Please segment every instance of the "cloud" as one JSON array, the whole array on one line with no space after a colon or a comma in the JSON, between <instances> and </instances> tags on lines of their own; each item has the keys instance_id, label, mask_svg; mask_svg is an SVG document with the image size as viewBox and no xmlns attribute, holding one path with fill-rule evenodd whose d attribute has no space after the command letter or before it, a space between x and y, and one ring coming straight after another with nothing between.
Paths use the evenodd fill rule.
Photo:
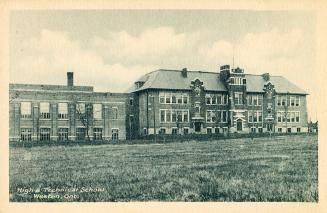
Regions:
<instances>
[{"instance_id":1,"label":"cloud","mask_svg":"<svg viewBox=\"0 0 327 213\"><path fill-rule=\"evenodd\" d=\"M104 38L98 36L91 39L90 44L91 48L100 53L109 60L119 60L123 59L132 63L139 63L143 64L145 62L160 63L161 60L165 60L172 61L176 55L189 54L191 50L200 39L200 35L198 32L190 33L177 33L173 27L159 27L157 28L150 28L135 36L130 34L125 31L115 32L111 32L108 37Z\"/></svg>"},{"instance_id":2,"label":"cloud","mask_svg":"<svg viewBox=\"0 0 327 213\"><path fill-rule=\"evenodd\" d=\"M39 38L26 39L21 45L22 51L20 57L14 57L21 60L12 63L13 71L9 77L17 82L40 83L40 82L56 84L66 84L66 73L69 69L75 73L75 80L76 84L85 85L94 85L97 91L105 91L120 92L124 91L132 85L135 80L143 74L158 68L157 66L151 65L142 66L138 65L132 65L128 66L118 62L109 64L104 62L103 58L95 52L91 50L82 48L80 41L75 41L70 38L68 33L46 30L42 30Z\"/></svg>"}]
</instances>

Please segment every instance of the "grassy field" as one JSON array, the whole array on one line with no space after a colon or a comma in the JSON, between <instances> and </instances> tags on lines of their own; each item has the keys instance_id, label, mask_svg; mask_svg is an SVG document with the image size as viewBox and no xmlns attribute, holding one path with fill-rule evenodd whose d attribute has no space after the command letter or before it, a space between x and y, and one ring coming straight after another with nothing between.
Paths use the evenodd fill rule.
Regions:
<instances>
[{"instance_id":1,"label":"grassy field","mask_svg":"<svg viewBox=\"0 0 327 213\"><path fill-rule=\"evenodd\" d=\"M205 142L192 141L181 143L133 145L63 146L20 148L10 148L10 201L17 201L123 201L295 201L318 202L318 175L317 136L287 136L269 139L265 138L224 140Z\"/></svg>"}]
</instances>

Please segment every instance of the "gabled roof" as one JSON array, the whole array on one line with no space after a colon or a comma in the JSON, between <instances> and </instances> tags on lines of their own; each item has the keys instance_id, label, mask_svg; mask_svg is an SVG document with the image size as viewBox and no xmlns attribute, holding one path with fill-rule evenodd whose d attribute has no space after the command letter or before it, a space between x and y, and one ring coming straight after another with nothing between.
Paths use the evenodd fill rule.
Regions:
<instances>
[{"instance_id":1,"label":"gabled roof","mask_svg":"<svg viewBox=\"0 0 327 213\"><path fill-rule=\"evenodd\" d=\"M191 81L198 79L202 81L204 86L205 90L210 91L227 91L227 89L222 81L220 80L219 73L200 71L187 71L187 77L183 77L180 70L172 70L160 69L155 71L148 73L141 77L137 82L144 82L143 86L136 88L135 85L129 89L129 92L135 92L144 90L149 89L162 89L185 90L190 90ZM281 76L270 76L270 81L275 87L276 93L286 93L307 94L306 92L294 84L289 81L285 78ZM247 82L247 92L263 92L264 85L266 82L261 75L244 74Z\"/></svg>"}]
</instances>

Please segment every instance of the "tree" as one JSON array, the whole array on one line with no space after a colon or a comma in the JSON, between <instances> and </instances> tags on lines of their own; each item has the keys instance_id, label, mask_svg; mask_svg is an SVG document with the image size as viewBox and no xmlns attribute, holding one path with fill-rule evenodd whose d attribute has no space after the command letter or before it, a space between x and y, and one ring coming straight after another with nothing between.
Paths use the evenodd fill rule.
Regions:
<instances>
[{"instance_id":1,"label":"tree","mask_svg":"<svg viewBox=\"0 0 327 213\"><path fill-rule=\"evenodd\" d=\"M76 111L77 119L81 122L85 129L86 139L87 141L91 141L90 140L89 132L92 120L93 114L92 106L91 104L77 103L76 106Z\"/></svg>"}]
</instances>

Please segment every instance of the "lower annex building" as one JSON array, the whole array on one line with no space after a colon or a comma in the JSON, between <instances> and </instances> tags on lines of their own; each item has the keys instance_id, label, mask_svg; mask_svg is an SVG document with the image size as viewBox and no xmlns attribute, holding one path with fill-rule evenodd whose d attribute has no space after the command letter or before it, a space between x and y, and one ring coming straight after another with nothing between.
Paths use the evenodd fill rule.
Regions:
<instances>
[{"instance_id":1,"label":"lower annex building","mask_svg":"<svg viewBox=\"0 0 327 213\"><path fill-rule=\"evenodd\" d=\"M270 76L268 72L261 75L245 74L242 68L231 69L229 65L220 66L220 72L189 71L185 68L181 70L156 70L146 74L136 81L132 88L126 93L106 93L94 92L93 87L85 86L73 86L73 73L67 72L68 86L49 85L10 84L9 90L10 96L10 120L9 125L10 141L24 141L39 140L43 141L92 140L117 140L134 139L153 134L200 134L243 133L285 132L296 133L308 131L306 97L307 93L297 86L281 76Z\"/></svg>"}]
</instances>

